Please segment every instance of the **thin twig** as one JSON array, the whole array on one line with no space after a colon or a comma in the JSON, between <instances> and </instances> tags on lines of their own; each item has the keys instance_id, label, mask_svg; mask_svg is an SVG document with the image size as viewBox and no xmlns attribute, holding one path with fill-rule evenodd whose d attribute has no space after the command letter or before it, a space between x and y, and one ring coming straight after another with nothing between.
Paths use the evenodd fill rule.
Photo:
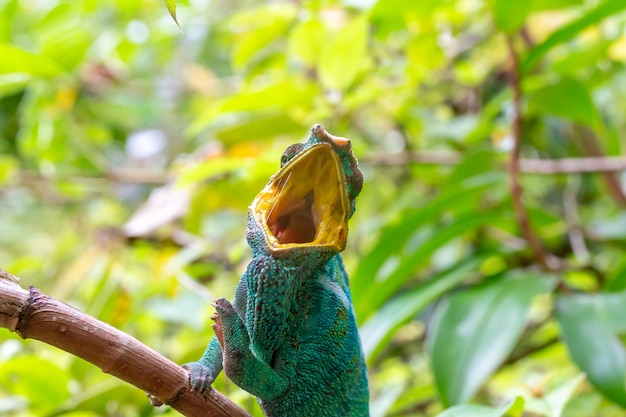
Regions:
<instances>
[{"instance_id":1,"label":"thin twig","mask_svg":"<svg viewBox=\"0 0 626 417\"><path fill-rule=\"evenodd\" d=\"M528 174L549 175L587 173L600 173L626 171L626 155L618 156L590 157L582 157L551 159L527 159L521 157L518 161L520 174ZM462 155L452 152L430 151L415 151L413 152L375 153L359 159L362 162L379 166L391 166L415 163L426 165L458 165L462 160Z\"/></svg>"},{"instance_id":2,"label":"thin twig","mask_svg":"<svg viewBox=\"0 0 626 417\"><path fill-rule=\"evenodd\" d=\"M509 175L512 198L517 219L519 226L524 237L528 242L535 257L541 266L547 270L551 270L556 269L556 265L551 261L538 238L534 233L527 213L522 201L522 189L519 180L519 175L520 167L519 163L522 140L522 124L521 103L522 97L520 83L519 61L514 48L513 39L507 36L507 42L510 60L511 60L511 69L509 79L510 86L513 91L513 110L512 135L514 142L509 161Z\"/></svg>"},{"instance_id":3,"label":"thin twig","mask_svg":"<svg viewBox=\"0 0 626 417\"><path fill-rule=\"evenodd\" d=\"M515 363L547 348L558 343L561 340L557 337L553 337L541 343L534 345L528 347L523 350L514 353L503 363L501 367L504 367Z\"/></svg>"},{"instance_id":4,"label":"thin twig","mask_svg":"<svg viewBox=\"0 0 626 417\"><path fill-rule=\"evenodd\" d=\"M519 159L521 172L528 174L546 174L550 175L557 174L590 173L600 173L626 171L626 155L606 157L584 157L572 158L550 159Z\"/></svg>"}]
</instances>

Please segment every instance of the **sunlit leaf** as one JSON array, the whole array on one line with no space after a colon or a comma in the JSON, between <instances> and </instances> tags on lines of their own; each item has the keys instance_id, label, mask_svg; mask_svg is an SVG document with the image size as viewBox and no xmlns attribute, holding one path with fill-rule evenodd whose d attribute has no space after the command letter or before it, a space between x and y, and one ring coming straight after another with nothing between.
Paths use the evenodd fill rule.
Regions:
<instances>
[{"instance_id":1,"label":"sunlit leaf","mask_svg":"<svg viewBox=\"0 0 626 417\"><path fill-rule=\"evenodd\" d=\"M249 90L244 90L234 96L226 98L219 106L219 111L224 112L237 112L268 109L273 108L280 109L286 112L296 106L303 106L310 107L314 98L319 91L314 84L308 80L300 78L287 78L277 83L261 89Z\"/></svg>"},{"instance_id":2,"label":"sunlit leaf","mask_svg":"<svg viewBox=\"0 0 626 417\"><path fill-rule=\"evenodd\" d=\"M511 352L524 328L531 303L534 297L550 290L556 282L552 276L535 273L518 271L499 278L491 279L480 285L459 292L442 301L437 308L429 326L427 345L437 386L442 400L446 405L462 403L470 399L491 374L495 371Z\"/></svg>"},{"instance_id":3,"label":"sunlit leaf","mask_svg":"<svg viewBox=\"0 0 626 417\"><path fill-rule=\"evenodd\" d=\"M0 59L0 74L22 73L37 76L49 77L57 75L62 71L55 62L44 56L29 52L25 50L9 44L0 44L0 55L3 59Z\"/></svg>"},{"instance_id":4,"label":"sunlit leaf","mask_svg":"<svg viewBox=\"0 0 626 417\"><path fill-rule=\"evenodd\" d=\"M175 22L178 27L180 28L179 22L177 21L176 12L176 0L163 0L169 13Z\"/></svg>"},{"instance_id":5,"label":"sunlit leaf","mask_svg":"<svg viewBox=\"0 0 626 417\"><path fill-rule=\"evenodd\" d=\"M73 71L82 63L89 48L94 42L93 36L89 32L86 27L78 24L79 20L77 17L75 20L64 21L52 26L40 34L42 38L40 49L41 55L51 59L58 65L67 71Z\"/></svg>"},{"instance_id":6,"label":"sunlit leaf","mask_svg":"<svg viewBox=\"0 0 626 417\"><path fill-rule=\"evenodd\" d=\"M365 70L369 62L368 52L367 54L368 31L367 20L364 18L358 18L332 36L323 46L317 68L321 82L327 88L341 91L347 89L361 72Z\"/></svg>"},{"instance_id":7,"label":"sunlit leaf","mask_svg":"<svg viewBox=\"0 0 626 417\"><path fill-rule=\"evenodd\" d=\"M622 0L607 0L599 3L597 7L591 10L582 16L563 26L554 31L547 39L533 48L522 62L522 71L526 72L531 70L545 54L558 45L568 41L590 26L598 23L611 15L616 14L626 9L626 3Z\"/></svg>"},{"instance_id":8,"label":"sunlit leaf","mask_svg":"<svg viewBox=\"0 0 626 417\"><path fill-rule=\"evenodd\" d=\"M8 183L17 176L18 172L19 164L17 160L11 156L7 155L0 155L0 185Z\"/></svg>"},{"instance_id":9,"label":"sunlit leaf","mask_svg":"<svg viewBox=\"0 0 626 417\"><path fill-rule=\"evenodd\" d=\"M277 4L270 3L256 8L244 9L235 14L229 21L235 36L233 40L231 61L234 68L240 70L251 65L262 56L273 43L283 38L287 30L297 15L297 9L289 3Z\"/></svg>"},{"instance_id":10,"label":"sunlit leaf","mask_svg":"<svg viewBox=\"0 0 626 417\"><path fill-rule=\"evenodd\" d=\"M568 7L580 5L584 3L584 0L530 0L531 8L532 11L538 11L558 9Z\"/></svg>"},{"instance_id":11,"label":"sunlit leaf","mask_svg":"<svg viewBox=\"0 0 626 417\"><path fill-rule=\"evenodd\" d=\"M289 50L289 54L295 56L308 66L314 67L319 59L326 33L325 29L322 23L318 20L311 19L293 29L288 40Z\"/></svg>"},{"instance_id":12,"label":"sunlit leaf","mask_svg":"<svg viewBox=\"0 0 626 417\"><path fill-rule=\"evenodd\" d=\"M386 36L394 31L406 28L407 21L413 20L417 17L428 17L442 4L446 3L446 1L440 1L418 0L408 2L404 0L378 0L371 10L370 15L370 19L377 35Z\"/></svg>"},{"instance_id":13,"label":"sunlit leaf","mask_svg":"<svg viewBox=\"0 0 626 417\"><path fill-rule=\"evenodd\" d=\"M624 385L624 375L626 375L626 348L618 336L626 333L626 291L618 293L567 295L560 296L557 301L557 313L561 327L563 339L573 359L594 386L608 398L626 408L626 391Z\"/></svg>"},{"instance_id":14,"label":"sunlit leaf","mask_svg":"<svg viewBox=\"0 0 626 417\"><path fill-rule=\"evenodd\" d=\"M304 126L298 123L289 115L282 112L262 112L262 113L247 117L242 117L232 124L226 125L215 130L216 137L224 143L231 144L239 143L245 141L254 141L261 142L268 139L273 139L281 135L302 135L302 132L307 132L308 126Z\"/></svg>"},{"instance_id":15,"label":"sunlit leaf","mask_svg":"<svg viewBox=\"0 0 626 417\"><path fill-rule=\"evenodd\" d=\"M13 94L24 89L30 80L31 76L27 74L23 73L9 73L11 74L0 75L0 97Z\"/></svg>"},{"instance_id":16,"label":"sunlit leaf","mask_svg":"<svg viewBox=\"0 0 626 417\"><path fill-rule=\"evenodd\" d=\"M516 1L502 0L490 0L489 4L497 27L505 33L513 33L519 30L523 25L530 10L531 4L531 0L520 0Z\"/></svg>"}]
</instances>

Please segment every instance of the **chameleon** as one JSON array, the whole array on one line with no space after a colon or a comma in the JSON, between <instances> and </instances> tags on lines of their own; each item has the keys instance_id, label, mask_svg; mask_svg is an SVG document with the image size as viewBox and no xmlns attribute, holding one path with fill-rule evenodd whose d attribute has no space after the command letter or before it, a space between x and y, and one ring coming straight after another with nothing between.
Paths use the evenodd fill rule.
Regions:
<instances>
[{"instance_id":1,"label":"chameleon","mask_svg":"<svg viewBox=\"0 0 626 417\"><path fill-rule=\"evenodd\" d=\"M205 394L221 370L238 386L255 396L264 414L269 417L323 417L328 416L369 417L369 396L367 372L357 326L346 272L340 254L347 244L348 220L355 212L355 201L364 181L348 139L331 135L320 124L312 126L307 142L290 145L281 157L281 167L249 206L246 239L252 252L252 259L237 286L232 303L223 298L215 300L214 334L200 360L182 365L189 371L191 389Z\"/></svg>"}]
</instances>

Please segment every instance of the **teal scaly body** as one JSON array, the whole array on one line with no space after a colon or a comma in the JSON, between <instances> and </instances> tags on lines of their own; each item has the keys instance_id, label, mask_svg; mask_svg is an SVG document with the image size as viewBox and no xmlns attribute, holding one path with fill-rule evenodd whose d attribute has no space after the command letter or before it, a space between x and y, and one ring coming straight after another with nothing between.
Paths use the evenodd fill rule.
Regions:
<instances>
[{"instance_id":1,"label":"teal scaly body","mask_svg":"<svg viewBox=\"0 0 626 417\"><path fill-rule=\"evenodd\" d=\"M362 177L348 139L331 136L319 125L314 125L307 142L290 146L281 159L281 169L255 199L250 208L246 235L253 257L240 281L232 304L224 298L215 302L214 328L216 335L210 342L202 358L184 366L189 370L192 390L206 391L221 370L238 386L256 396L266 417L346 416L351 417L369 417L368 404L369 396L366 369L354 314L347 276L339 253L345 248L347 236L347 221L354 211L356 197L361 190Z\"/></svg>"}]
</instances>

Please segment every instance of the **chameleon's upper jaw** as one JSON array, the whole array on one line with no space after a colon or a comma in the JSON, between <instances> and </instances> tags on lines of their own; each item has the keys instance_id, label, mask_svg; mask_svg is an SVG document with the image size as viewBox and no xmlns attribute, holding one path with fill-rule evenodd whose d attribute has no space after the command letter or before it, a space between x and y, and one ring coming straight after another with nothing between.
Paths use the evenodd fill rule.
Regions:
<instances>
[{"instance_id":1,"label":"chameleon's upper jaw","mask_svg":"<svg viewBox=\"0 0 626 417\"><path fill-rule=\"evenodd\" d=\"M326 143L318 143L304 150L287 163L270 181L266 187L257 195L251 206L251 212L262 227L270 252L276 255L305 247L327 249L338 252L344 250L347 239L347 227L349 204L345 183L345 179L339 158L331 145Z\"/></svg>"}]
</instances>

